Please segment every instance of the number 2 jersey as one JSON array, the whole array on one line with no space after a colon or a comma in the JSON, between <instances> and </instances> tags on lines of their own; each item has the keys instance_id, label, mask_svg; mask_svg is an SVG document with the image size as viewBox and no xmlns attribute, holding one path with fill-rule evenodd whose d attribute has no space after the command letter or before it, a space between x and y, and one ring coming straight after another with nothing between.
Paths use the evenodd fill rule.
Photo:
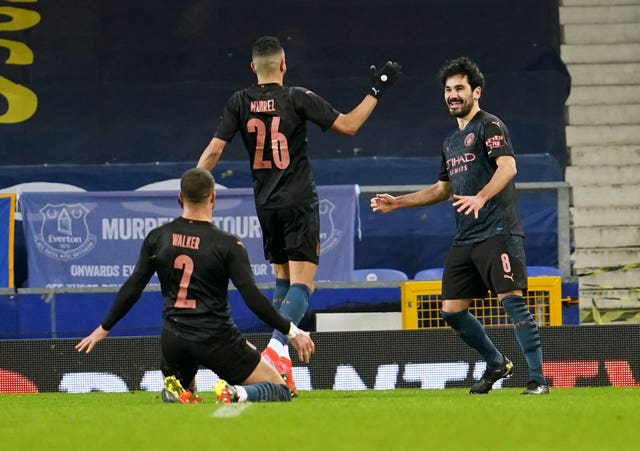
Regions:
<instances>
[{"instance_id":1,"label":"number 2 jersey","mask_svg":"<svg viewBox=\"0 0 640 451\"><path fill-rule=\"evenodd\" d=\"M256 208L282 208L297 204L317 201L317 194L312 172L310 158L307 148L307 120L316 124L324 131L330 128L340 113L322 98L306 88L282 86L276 83L270 83L251 86L235 93L230 97L218 122L215 137L230 142L239 130L249 157L252 173Z\"/></svg>"},{"instance_id":2,"label":"number 2 jersey","mask_svg":"<svg viewBox=\"0 0 640 451\"><path fill-rule=\"evenodd\" d=\"M110 330L136 303L153 274L157 272L160 283L164 306L163 311L164 326L183 338L194 341L224 340L234 327L228 300L228 285L231 280L251 310L266 323L286 334L289 329L289 322L277 313L269 301L256 287L247 252L243 244L237 237L218 228L210 222L191 220L180 217L149 232L142 245L140 254L133 273L120 289L109 312L102 323L103 328Z\"/></svg>"},{"instance_id":3,"label":"number 2 jersey","mask_svg":"<svg viewBox=\"0 0 640 451\"><path fill-rule=\"evenodd\" d=\"M502 121L495 116L480 110L462 130L457 129L446 138L443 145L442 161L439 180L451 182L452 194L471 196L475 195L490 181L497 168L496 157L509 155L515 157L508 130ZM476 220L473 214L455 213L457 230L452 244L461 245L476 243L497 235L524 235L521 224L517 203L517 196L513 178L501 191L488 201L479 212L479 216Z\"/></svg>"}]
</instances>

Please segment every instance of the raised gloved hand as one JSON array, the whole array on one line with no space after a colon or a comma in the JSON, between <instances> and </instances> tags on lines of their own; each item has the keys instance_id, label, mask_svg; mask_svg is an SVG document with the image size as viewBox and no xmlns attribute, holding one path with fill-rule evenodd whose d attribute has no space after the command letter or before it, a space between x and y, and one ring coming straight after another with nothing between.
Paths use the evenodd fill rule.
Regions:
<instances>
[{"instance_id":1,"label":"raised gloved hand","mask_svg":"<svg viewBox=\"0 0 640 451\"><path fill-rule=\"evenodd\" d=\"M368 92L370 94L378 99L381 97L385 90L394 84L402 75L402 67L396 62L387 61L381 69L377 70L375 65L371 65L370 69L372 73L371 80L371 87Z\"/></svg>"}]
</instances>

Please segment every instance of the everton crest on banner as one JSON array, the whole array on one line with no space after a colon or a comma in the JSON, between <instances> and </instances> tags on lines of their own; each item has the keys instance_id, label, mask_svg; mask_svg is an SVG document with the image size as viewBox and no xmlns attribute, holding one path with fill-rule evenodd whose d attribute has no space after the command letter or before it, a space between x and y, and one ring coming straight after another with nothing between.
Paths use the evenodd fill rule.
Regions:
<instances>
[{"instance_id":1,"label":"everton crest on banner","mask_svg":"<svg viewBox=\"0 0 640 451\"><path fill-rule=\"evenodd\" d=\"M24 192L19 199L19 208L22 214L28 262L28 286L32 288L95 287L120 285L132 274L143 240L149 231L181 215L176 192L150 191L128 192ZM321 236L320 264L316 280L350 280L354 265L353 241L356 221L357 186L352 185L318 187L320 200ZM213 218L214 225L241 238L247 248L256 283L274 282L273 268L264 258L261 229L256 215L252 189L226 189L218 191ZM150 284L158 284L155 275Z\"/></svg>"}]
</instances>

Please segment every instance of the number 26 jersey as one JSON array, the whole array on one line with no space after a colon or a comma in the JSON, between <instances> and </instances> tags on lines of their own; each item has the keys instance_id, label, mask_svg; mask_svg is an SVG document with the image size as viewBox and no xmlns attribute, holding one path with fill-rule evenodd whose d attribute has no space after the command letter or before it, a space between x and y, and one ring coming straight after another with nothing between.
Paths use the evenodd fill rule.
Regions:
<instances>
[{"instance_id":1,"label":"number 26 jersey","mask_svg":"<svg viewBox=\"0 0 640 451\"><path fill-rule=\"evenodd\" d=\"M307 147L307 135L306 120L316 124L324 131L330 128L340 113L322 98L306 88L282 86L276 83L254 85L234 93L229 99L222 114L219 119L215 137L230 142L239 130L248 154L251 167L256 208L281 208L293 205L317 201L317 193L311 167L310 157Z\"/></svg>"}]
</instances>

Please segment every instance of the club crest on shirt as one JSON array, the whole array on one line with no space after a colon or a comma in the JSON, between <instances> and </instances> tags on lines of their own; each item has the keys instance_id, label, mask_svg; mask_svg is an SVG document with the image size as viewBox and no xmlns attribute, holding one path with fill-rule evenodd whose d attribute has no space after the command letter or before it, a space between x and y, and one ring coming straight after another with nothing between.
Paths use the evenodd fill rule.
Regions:
<instances>
[{"instance_id":1,"label":"club crest on shirt","mask_svg":"<svg viewBox=\"0 0 640 451\"><path fill-rule=\"evenodd\" d=\"M327 199L323 199L319 201L320 223L320 255L322 255L329 251L339 244L344 232L336 228L333 217L333 213L335 209L335 205Z\"/></svg>"},{"instance_id":2,"label":"club crest on shirt","mask_svg":"<svg viewBox=\"0 0 640 451\"><path fill-rule=\"evenodd\" d=\"M33 237L38 250L48 257L64 261L76 259L85 255L95 247L96 241L96 236L90 233L86 219L89 210L81 204L48 204L40 209L43 221L39 234Z\"/></svg>"},{"instance_id":3,"label":"club crest on shirt","mask_svg":"<svg viewBox=\"0 0 640 451\"><path fill-rule=\"evenodd\" d=\"M465 136L464 143L465 147L468 147L472 145L475 139L475 135L474 133L470 133Z\"/></svg>"}]
</instances>

